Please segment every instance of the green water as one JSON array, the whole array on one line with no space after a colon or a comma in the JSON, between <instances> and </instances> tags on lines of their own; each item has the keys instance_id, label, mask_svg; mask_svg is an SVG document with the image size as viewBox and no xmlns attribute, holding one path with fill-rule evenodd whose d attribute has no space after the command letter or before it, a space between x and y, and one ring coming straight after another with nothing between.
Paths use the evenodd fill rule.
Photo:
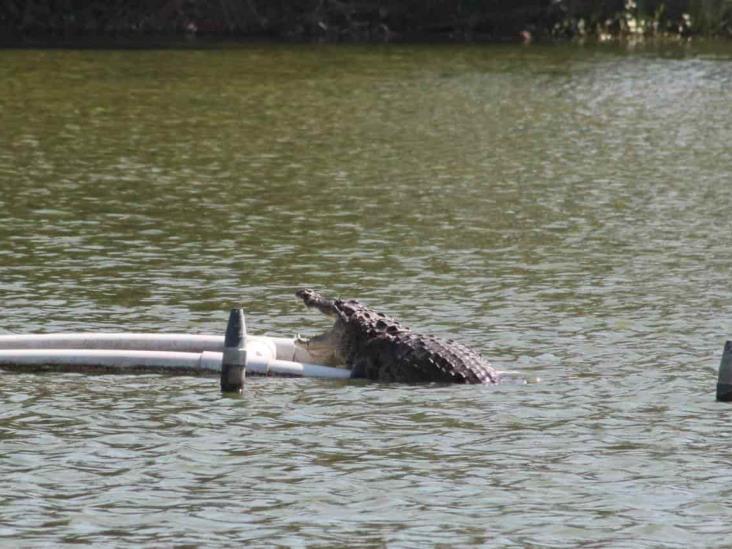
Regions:
<instances>
[{"instance_id":1,"label":"green water","mask_svg":"<svg viewBox=\"0 0 732 549\"><path fill-rule=\"evenodd\" d=\"M441 388L263 379L249 381L242 400L221 399L215 379L0 374L0 543L38 545L81 542L124 546L186 544L422 546L431 544L572 546L592 542L610 546L713 546L730 534L728 407L713 402L716 371L724 340L732 337L731 291L732 48L726 42L625 48L614 46L247 46L157 51L0 50L0 333L82 330L222 332L231 303L244 303L251 333L311 333L328 323L303 310L291 294L301 285L360 299L422 331L455 336L505 368L543 381L527 386Z\"/></svg>"}]
</instances>

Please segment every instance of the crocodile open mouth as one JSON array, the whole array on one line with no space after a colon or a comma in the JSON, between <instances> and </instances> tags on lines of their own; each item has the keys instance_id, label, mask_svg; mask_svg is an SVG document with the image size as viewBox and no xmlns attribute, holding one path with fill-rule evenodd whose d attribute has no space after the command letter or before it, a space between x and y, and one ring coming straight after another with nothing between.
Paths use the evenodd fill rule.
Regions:
<instances>
[{"instance_id":1,"label":"crocodile open mouth","mask_svg":"<svg viewBox=\"0 0 732 549\"><path fill-rule=\"evenodd\" d=\"M335 343L336 337L331 329L328 332L309 338L298 335L295 341L295 345L308 353L314 363L332 366L336 366L345 367L344 361L339 359Z\"/></svg>"},{"instance_id":2,"label":"crocodile open mouth","mask_svg":"<svg viewBox=\"0 0 732 549\"><path fill-rule=\"evenodd\" d=\"M298 335L295 341L295 345L309 354L313 362L324 365L345 367L345 358L340 356L339 349L340 335L337 330L337 323L328 330L321 334L309 338ZM296 296L301 299L308 309L315 309L331 318L336 316L333 301L310 289L301 289L296 292Z\"/></svg>"},{"instance_id":3,"label":"crocodile open mouth","mask_svg":"<svg viewBox=\"0 0 732 549\"><path fill-rule=\"evenodd\" d=\"M310 337L305 337L298 334L295 340L295 345L299 348L307 352L313 363L321 364L331 366L346 367L344 357L340 356L338 344L341 338L339 333L337 333L336 326L334 326L321 334Z\"/></svg>"}]
</instances>

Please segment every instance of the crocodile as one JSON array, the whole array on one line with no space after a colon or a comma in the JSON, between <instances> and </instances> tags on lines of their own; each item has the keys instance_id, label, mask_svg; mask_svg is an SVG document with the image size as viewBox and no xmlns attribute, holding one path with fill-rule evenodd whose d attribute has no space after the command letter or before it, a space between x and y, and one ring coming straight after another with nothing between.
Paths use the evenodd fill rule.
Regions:
<instances>
[{"instance_id":1,"label":"crocodile","mask_svg":"<svg viewBox=\"0 0 732 549\"><path fill-rule=\"evenodd\" d=\"M297 337L296 345L305 350L319 363L350 368L352 378L363 378L384 382L419 382L493 384L499 382L499 374L480 354L466 346L451 340L417 333L393 318L373 310L356 300L330 299L311 289L300 289L295 294L309 308L313 308L335 319L334 327L323 334L310 338Z\"/></svg>"}]
</instances>

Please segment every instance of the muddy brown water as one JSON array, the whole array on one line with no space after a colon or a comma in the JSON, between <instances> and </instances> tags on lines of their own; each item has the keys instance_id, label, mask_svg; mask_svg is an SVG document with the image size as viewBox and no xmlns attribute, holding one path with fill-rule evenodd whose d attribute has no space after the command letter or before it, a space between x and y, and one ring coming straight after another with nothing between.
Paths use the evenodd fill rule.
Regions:
<instances>
[{"instance_id":1,"label":"muddy brown water","mask_svg":"<svg viewBox=\"0 0 732 549\"><path fill-rule=\"evenodd\" d=\"M154 376L92 376L76 374L0 374L0 545L47 546L81 543L124 547L243 543L254 546L521 546L706 547L724 544L732 530L730 406L713 401L722 343L732 336L732 180L732 49L726 43L657 46L233 46L201 49L137 51L0 50L0 333L82 330L223 332L229 305L243 302L251 333L310 334L326 327L327 320L303 309L292 294L301 285L360 299L420 330L454 337L477 348L502 369L519 370L542 382L525 386L437 387L283 379L251 379L241 398L221 398L216 379Z\"/></svg>"}]
</instances>

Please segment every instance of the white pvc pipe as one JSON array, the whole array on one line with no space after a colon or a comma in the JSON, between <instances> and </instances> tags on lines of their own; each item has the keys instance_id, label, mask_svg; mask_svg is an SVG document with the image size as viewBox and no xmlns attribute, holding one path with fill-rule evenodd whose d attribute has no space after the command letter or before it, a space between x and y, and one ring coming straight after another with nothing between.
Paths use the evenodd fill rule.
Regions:
<instances>
[{"instance_id":1,"label":"white pvc pipe","mask_svg":"<svg viewBox=\"0 0 732 549\"><path fill-rule=\"evenodd\" d=\"M0 335L0 349L117 349L192 352L215 351L222 352L225 337L214 335L165 334L145 333L51 333L47 334Z\"/></svg>"},{"instance_id":2,"label":"white pvc pipe","mask_svg":"<svg viewBox=\"0 0 732 549\"><path fill-rule=\"evenodd\" d=\"M206 351L223 352L224 336L211 335L137 333L52 333L46 334L0 335L0 349L92 349L162 351L197 353ZM277 359L299 362L311 362L312 358L305 349L295 346L293 338L248 335L247 342L265 341L275 346Z\"/></svg>"},{"instance_id":3,"label":"white pvc pipe","mask_svg":"<svg viewBox=\"0 0 732 549\"><path fill-rule=\"evenodd\" d=\"M174 372L207 371L214 374L220 369L221 353L206 352L202 353L169 352L163 351L106 350L94 349L13 349L0 351L0 365L9 366L19 365L32 366L50 365L84 369L93 369L94 367L124 370L143 369L156 369Z\"/></svg>"},{"instance_id":4,"label":"white pvc pipe","mask_svg":"<svg viewBox=\"0 0 732 549\"><path fill-rule=\"evenodd\" d=\"M70 370L105 370L124 371L147 370L154 372L183 373L195 373L213 375L220 373L223 353L207 351L196 353L157 351L84 349L13 349L0 351L0 366L13 367L13 366L40 367L45 365L65 367ZM253 348L247 352L253 355L247 360L247 373L263 375L276 375L341 379L349 379L351 372L347 369L267 358L268 351L261 352Z\"/></svg>"},{"instance_id":5,"label":"white pvc pipe","mask_svg":"<svg viewBox=\"0 0 732 549\"><path fill-rule=\"evenodd\" d=\"M352 376L350 369L330 367L319 365L281 360L266 360L248 357L246 368L247 375L251 374L266 375L288 376L320 378L337 379L348 379Z\"/></svg>"}]
</instances>

